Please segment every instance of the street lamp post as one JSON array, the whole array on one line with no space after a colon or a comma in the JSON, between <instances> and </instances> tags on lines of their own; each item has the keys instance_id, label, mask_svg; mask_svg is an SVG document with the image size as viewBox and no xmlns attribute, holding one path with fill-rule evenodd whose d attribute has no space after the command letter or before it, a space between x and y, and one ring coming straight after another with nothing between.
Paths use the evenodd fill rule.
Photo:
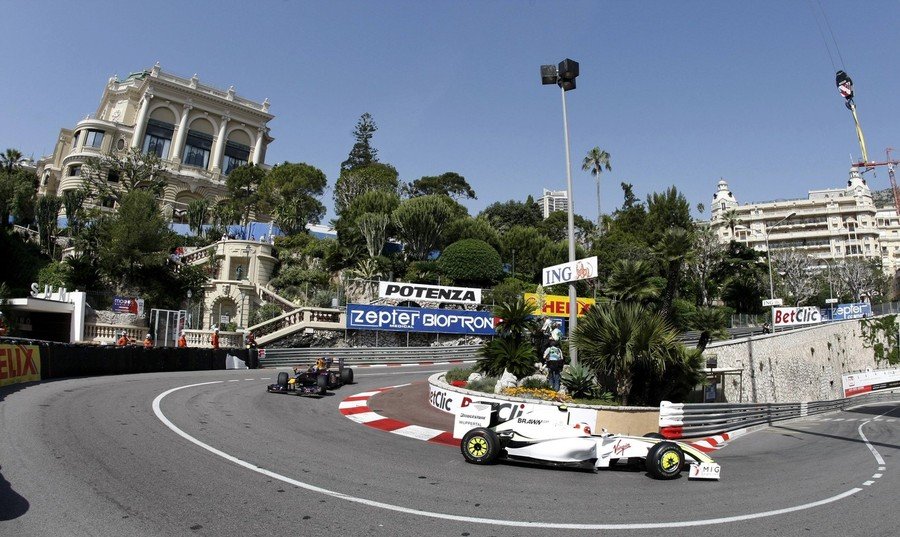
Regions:
<instances>
[{"instance_id":1,"label":"street lamp post","mask_svg":"<svg viewBox=\"0 0 900 537\"><path fill-rule=\"evenodd\" d=\"M575 80L579 73L579 63L567 58L556 65L541 65L541 72L542 84L547 85L555 84L561 88L566 165L567 187L568 254L570 263L575 262L574 217L574 202L572 193L571 163L568 130L566 92L576 88ZM572 343L571 335L576 328L577 316L577 297L574 283L569 283L569 313L570 357L573 365L577 365L577 351Z\"/></svg>"},{"instance_id":2,"label":"street lamp post","mask_svg":"<svg viewBox=\"0 0 900 537\"><path fill-rule=\"evenodd\" d=\"M766 247L767 261L769 270L770 290L770 299L774 299L773 269L772 267L770 250L769 245L769 232L797 214L793 212L780 220L770 227L766 225L765 235L764 233ZM773 320L772 329L775 330L774 319ZM774 306L772 306L772 311L774 311Z\"/></svg>"}]
</instances>

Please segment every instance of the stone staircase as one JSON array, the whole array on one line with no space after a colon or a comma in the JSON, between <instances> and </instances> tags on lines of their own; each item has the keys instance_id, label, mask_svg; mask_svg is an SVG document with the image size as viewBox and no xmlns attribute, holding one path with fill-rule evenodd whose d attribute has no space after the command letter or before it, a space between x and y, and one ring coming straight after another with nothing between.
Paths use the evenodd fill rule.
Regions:
<instances>
[{"instance_id":1,"label":"stone staircase","mask_svg":"<svg viewBox=\"0 0 900 537\"><path fill-rule=\"evenodd\" d=\"M302 307L293 310L248 328L254 335L258 344L262 346L291 335L302 330L312 331L319 329L339 330L346 328L346 318L345 313L337 309Z\"/></svg>"}]
</instances>

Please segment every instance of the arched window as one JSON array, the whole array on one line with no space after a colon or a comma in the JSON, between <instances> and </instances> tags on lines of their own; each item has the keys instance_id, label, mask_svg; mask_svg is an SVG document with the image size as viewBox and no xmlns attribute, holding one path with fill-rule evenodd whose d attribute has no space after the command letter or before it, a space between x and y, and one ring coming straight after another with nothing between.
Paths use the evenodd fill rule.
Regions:
<instances>
[{"instance_id":1,"label":"arched window","mask_svg":"<svg viewBox=\"0 0 900 537\"><path fill-rule=\"evenodd\" d=\"M188 131L185 144L183 163L190 166L194 166L208 169L210 153L213 137L213 129L212 125L208 120L202 119L198 119L192 123L191 127Z\"/></svg>"},{"instance_id":2,"label":"arched window","mask_svg":"<svg viewBox=\"0 0 900 537\"><path fill-rule=\"evenodd\" d=\"M250 140L247 134L243 131L239 130L234 130L229 136L225 146L225 160L223 164L224 173L228 174L235 168L248 163L250 152Z\"/></svg>"},{"instance_id":3,"label":"arched window","mask_svg":"<svg viewBox=\"0 0 900 537\"><path fill-rule=\"evenodd\" d=\"M153 153L163 159L167 158L173 136L175 116L168 108L160 107L153 111L148 121L142 147L142 153Z\"/></svg>"}]
</instances>

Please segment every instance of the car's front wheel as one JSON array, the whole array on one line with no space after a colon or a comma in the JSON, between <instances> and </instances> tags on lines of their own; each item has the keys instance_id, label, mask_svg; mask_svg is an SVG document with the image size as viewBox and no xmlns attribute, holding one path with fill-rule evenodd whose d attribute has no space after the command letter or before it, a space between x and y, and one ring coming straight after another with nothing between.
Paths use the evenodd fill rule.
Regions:
<instances>
[{"instance_id":1,"label":"car's front wheel","mask_svg":"<svg viewBox=\"0 0 900 537\"><path fill-rule=\"evenodd\" d=\"M463 437L461 443L461 451L467 462L478 464L492 464L500 454L501 448L499 437L494 430L480 427L468 431Z\"/></svg>"},{"instance_id":2,"label":"car's front wheel","mask_svg":"<svg viewBox=\"0 0 900 537\"><path fill-rule=\"evenodd\" d=\"M684 466L685 461L685 457L683 452L679 446L671 442L660 442L650 447L646 460L646 469L652 476L658 479L672 479L679 476Z\"/></svg>"}]
</instances>

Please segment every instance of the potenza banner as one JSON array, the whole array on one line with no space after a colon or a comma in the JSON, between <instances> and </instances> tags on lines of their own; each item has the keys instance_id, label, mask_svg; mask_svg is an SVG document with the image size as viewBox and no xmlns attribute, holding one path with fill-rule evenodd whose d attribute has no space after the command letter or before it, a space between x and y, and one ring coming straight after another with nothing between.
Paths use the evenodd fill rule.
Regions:
<instances>
[{"instance_id":1,"label":"potenza banner","mask_svg":"<svg viewBox=\"0 0 900 537\"><path fill-rule=\"evenodd\" d=\"M544 295L544 305L541 311L538 310L538 301L536 293L523 293L524 300L533 304L534 308L533 314L568 318L570 309L569 297L561 295ZM577 315L581 316L585 314L589 308L595 304L594 298L587 298L577 297Z\"/></svg>"},{"instance_id":2,"label":"potenza banner","mask_svg":"<svg viewBox=\"0 0 900 537\"><path fill-rule=\"evenodd\" d=\"M786 308L773 308L773 327L781 327L803 325L820 323L822 320L821 313L818 307L788 307Z\"/></svg>"},{"instance_id":3,"label":"potenza banner","mask_svg":"<svg viewBox=\"0 0 900 537\"><path fill-rule=\"evenodd\" d=\"M387 282L381 281L379 285L379 297L398 300L422 300L476 305L481 303L481 289L438 286L397 282Z\"/></svg>"},{"instance_id":4,"label":"potenza banner","mask_svg":"<svg viewBox=\"0 0 900 537\"><path fill-rule=\"evenodd\" d=\"M846 375L842 375L842 386L845 397L881 390L893 388L900 386L900 369L893 369L889 370L870 371Z\"/></svg>"},{"instance_id":5,"label":"potenza banner","mask_svg":"<svg viewBox=\"0 0 900 537\"><path fill-rule=\"evenodd\" d=\"M398 307L391 306L348 304L347 309L347 329L456 334L477 335L495 335L494 318L492 312Z\"/></svg>"},{"instance_id":6,"label":"potenza banner","mask_svg":"<svg viewBox=\"0 0 900 537\"><path fill-rule=\"evenodd\" d=\"M40 350L38 346L32 345L10 345L0 344L0 386L4 386L22 382L37 381L41 380Z\"/></svg>"},{"instance_id":7,"label":"potenza banner","mask_svg":"<svg viewBox=\"0 0 900 537\"><path fill-rule=\"evenodd\" d=\"M542 269L542 286L547 286L593 278L597 276L598 268L597 270L598 261L596 256L548 267Z\"/></svg>"}]
</instances>

